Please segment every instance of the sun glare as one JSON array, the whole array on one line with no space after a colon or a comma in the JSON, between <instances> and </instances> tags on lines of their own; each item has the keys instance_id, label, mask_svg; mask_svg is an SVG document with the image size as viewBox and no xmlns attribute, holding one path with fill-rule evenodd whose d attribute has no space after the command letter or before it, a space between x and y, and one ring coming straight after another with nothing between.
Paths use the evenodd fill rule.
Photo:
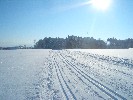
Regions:
<instances>
[{"instance_id":1,"label":"sun glare","mask_svg":"<svg viewBox=\"0 0 133 100\"><path fill-rule=\"evenodd\" d=\"M93 5L92 6L99 10L107 10L109 7L111 3L111 0L92 0L89 2Z\"/></svg>"}]
</instances>

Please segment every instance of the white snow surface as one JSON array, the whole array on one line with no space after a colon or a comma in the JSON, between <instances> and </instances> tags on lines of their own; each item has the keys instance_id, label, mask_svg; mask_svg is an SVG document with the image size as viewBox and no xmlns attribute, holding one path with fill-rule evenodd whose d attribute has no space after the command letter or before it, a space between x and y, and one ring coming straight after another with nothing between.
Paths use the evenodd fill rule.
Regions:
<instances>
[{"instance_id":1,"label":"white snow surface","mask_svg":"<svg viewBox=\"0 0 133 100\"><path fill-rule=\"evenodd\" d=\"M129 48L131 49L69 49L72 51L79 51L91 53L96 54L104 55L109 56L113 56L123 58L133 59L133 48Z\"/></svg>"},{"instance_id":2,"label":"white snow surface","mask_svg":"<svg viewBox=\"0 0 133 100\"><path fill-rule=\"evenodd\" d=\"M133 49L115 50L111 49L75 49L63 50L37 49L35 50L1 50L0 53L0 100L133 100Z\"/></svg>"}]
</instances>

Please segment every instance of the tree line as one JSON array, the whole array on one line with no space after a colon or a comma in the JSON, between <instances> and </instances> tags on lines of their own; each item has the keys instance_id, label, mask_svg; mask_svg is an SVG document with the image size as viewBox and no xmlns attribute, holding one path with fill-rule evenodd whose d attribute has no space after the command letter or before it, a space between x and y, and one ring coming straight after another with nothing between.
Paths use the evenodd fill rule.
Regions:
<instances>
[{"instance_id":1,"label":"tree line","mask_svg":"<svg viewBox=\"0 0 133 100\"><path fill-rule=\"evenodd\" d=\"M40 41L35 42L34 48L37 49L124 49L133 48L133 39L129 38L124 40L120 40L119 38L119 40L115 38L108 38L107 41L104 41L100 39L95 39L92 37L83 37L75 36L71 35L73 36L69 36L64 39L65 38L58 38L60 37L56 38L46 37L43 39L38 40Z\"/></svg>"}]
</instances>

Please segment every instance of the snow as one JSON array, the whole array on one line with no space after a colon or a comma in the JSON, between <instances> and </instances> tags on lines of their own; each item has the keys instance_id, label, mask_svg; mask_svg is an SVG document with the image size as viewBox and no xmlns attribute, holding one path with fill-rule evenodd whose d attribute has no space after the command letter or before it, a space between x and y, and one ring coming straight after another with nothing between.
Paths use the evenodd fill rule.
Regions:
<instances>
[{"instance_id":1,"label":"snow","mask_svg":"<svg viewBox=\"0 0 133 100\"><path fill-rule=\"evenodd\" d=\"M122 58L126 58L133 59L133 49L131 48L129 49L69 49L72 51L79 51L91 53L96 54L109 56L113 56Z\"/></svg>"},{"instance_id":2,"label":"snow","mask_svg":"<svg viewBox=\"0 0 133 100\"><path fill-rule=\"evenodd\" d=\"M35 74L40 67L43 67L43 61L48 55L49 50L45 50L45 52L44 54L44 50L4 50L6 51L1 50L0 53L0 62L3 62L1 63L0 64L0 100L10 100L12 97L12 100L24 100L26 95L25 92L33 82L35 79Z\"/></svg>"},{"instance_id":3,"label":"snow","mask_svg":"<svg viewBox=\"0 0 133 100\"><path fill-rule=\"evenodd\" d=\"M132 55L133 53L133 49L123 49L125 50L120 49L115 50L111 49L107 50L103 49L80 49L58 50L52 50L48 49L46 50L42 49L36 50L32 50L1 50L0 53L0 100L11 100L9 99L16 100L70 100L100 100L104 99L105 100L110 99L108 100L116 99L121 100L125 99L132 100L133 98L133 59Z\"/></svg>"}]
</instances>

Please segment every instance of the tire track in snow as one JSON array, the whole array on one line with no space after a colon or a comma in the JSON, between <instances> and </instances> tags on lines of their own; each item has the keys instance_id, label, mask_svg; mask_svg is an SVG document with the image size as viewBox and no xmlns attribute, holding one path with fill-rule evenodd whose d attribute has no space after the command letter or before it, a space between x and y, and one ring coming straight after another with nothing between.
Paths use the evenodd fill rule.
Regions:
<instances>
[{"instance_id":1,"label":"tire track in snow","mask_svg":"<svg viewBox=\"0 0 133 100\"><path fill-rule=\"evenodd\" d=\"M119 94L110 89L112 90L104 85L86 74L87 74L82 71L69 61L60 53L61 56L62 56L62 58L64 58L62 59L63 62L63 59L66 61L67 64L73 67L79 74L82 75L84 78L87 79L88 81L91 82L92 84L95 85L96 87L99 88L100 90L103 91L104 93L111 97L112 99L119 100L116 98L116 96L124 100L126 100L127 99ZM113 92L113 95L112 95ZM107 92L107 91L109 91ZM109 92L110 92L110 93ZM114 96L113 96L114 95Z\"/></svg>"},{"instance_id":2,"label":"tire track in snow","mask_svg":"<svg viewBox=\"0 0 133 100\"><path fill-rule=\"evenodd\" d=\"M69 91L72 96L74 100L77 100L76 96L74 94L68 85L63 76L58 64L55 59L54 57L54 61L56 64L58 66L56 67L55 65L55 67L58 79L64 94L65 94L67 100L69 100L68 94L66 92L62 83L61 82L61 78L60 80L58 72L59 71L60 74L62 79L65 84L65 85ZM58 71L57 69L57 67L58 67Z\"/></svg>"}]
</instances>

